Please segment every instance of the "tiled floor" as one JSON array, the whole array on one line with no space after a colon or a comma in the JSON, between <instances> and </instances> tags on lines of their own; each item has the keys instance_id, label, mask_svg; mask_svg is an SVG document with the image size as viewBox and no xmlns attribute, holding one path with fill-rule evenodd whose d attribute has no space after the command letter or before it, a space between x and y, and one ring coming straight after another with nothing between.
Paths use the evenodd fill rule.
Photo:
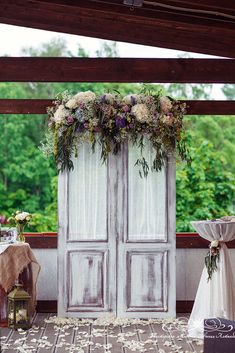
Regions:
<instances>
[{"instance_id":1,"label":"tiled floor","mask_svg":"<svg viewBox=\"0 0 235 353\"><path fill-rule=\"evenodd\" d=\"M202 341L188 339L186 335L187 321L187 317L179 317L175 320L158 320L126 322L123 319L117 320L106 321L102 319L95 322L60 322L46 322L53 314L46 314L38 313L34 318L33 324L31 329L27 331L15 331L4 328L1 329L1 344L3 353L67 353L125 353L138 352L169 353L202 352L203 348Z\"/></svg>"}]
</instances>

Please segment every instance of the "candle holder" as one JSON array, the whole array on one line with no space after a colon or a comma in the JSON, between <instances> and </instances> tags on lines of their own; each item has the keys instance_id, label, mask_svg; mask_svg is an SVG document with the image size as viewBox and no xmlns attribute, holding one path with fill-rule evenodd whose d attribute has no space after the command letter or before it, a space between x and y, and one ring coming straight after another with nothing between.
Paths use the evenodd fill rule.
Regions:
<instances>
[{"instance_id":1,"label":"candle holder","mask_svg":"<svg viewBox=\"0 0 235 353\"><path fill-rule=\"evenodd\" d=\"M23 288L22 284L16 284L14 289L8 294L8 327L11 328L15 329L15 330L20 328L23 329L29 329L31 325L30 322L29 304L30 296Z\"/></svg>"}]
</instances>

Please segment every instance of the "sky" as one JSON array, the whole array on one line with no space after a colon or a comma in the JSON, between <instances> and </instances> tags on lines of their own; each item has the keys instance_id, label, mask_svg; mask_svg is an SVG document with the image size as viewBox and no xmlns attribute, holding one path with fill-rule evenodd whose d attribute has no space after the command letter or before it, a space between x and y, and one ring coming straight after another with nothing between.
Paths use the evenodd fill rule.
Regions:
<instances>
[{"instance_id":1,"label":"sky","mask_svg":"<svg viewBox=\"0 0 235 353\"><path fill-rule=\"evenodd\" d=\"M101 44L104 40L99 39L60 33L15 26L10 25L0 24L0 56L6 55L15 56L21 56L21 49L25 47L39 47L43 43L48 42L54 38L64 38L68 44L68 49L72 52L76 53L78 46L79 45L89 52L90 56L94 55L96 50L100 48ZM157 58L176 58L186 53L185 52L173 50L127 43L118 42L118 51L121 57L134 57ZM221 91L221 85L217 85L213 84L212 99L226 99ZM201 58L213 58L213 56L200 54L190 53L190 57Z\"/></svg>"}]
</instances>

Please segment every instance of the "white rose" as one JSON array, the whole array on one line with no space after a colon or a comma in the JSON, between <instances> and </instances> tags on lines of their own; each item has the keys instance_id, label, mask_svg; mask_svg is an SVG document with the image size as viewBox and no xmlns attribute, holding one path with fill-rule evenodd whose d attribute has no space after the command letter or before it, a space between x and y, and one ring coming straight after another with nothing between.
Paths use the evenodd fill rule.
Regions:
<instances>
[{"instance_id":1,"label":"white rose","mask_svg":"<svg viewBox=\"0 0 235 353\"><path fill-rule=\"evenodd\" d=\"M54 119L55 123L59 124L59 123L63 122L64 119L68 116L69 116L70 112L64 107L65 106L61 104L56 111L54 115Z\"/></svg>"},{"instance_id":2,"label":"white rose","mask_svg":"<svg viewBox=\"0 0 235 353\"><path fill-rule=\"evenodd\" d=\"M168 114L172 107L172 104L169 98L164 96L165 97L161 97L159 101L160 103L160 107L161 111L165 114Z\"/></svg>"},{"instance_id":3,"label":"white rose","mask_svg":"<svg viewBox=\"0 0 235 353\"><path fill-rule=\"evenodd\" d=\"M219 245L219 241L217 240L215 240L211 242L210 246L214 248L218 247Z\"/></svg>"},{"instance_id":4,"label":"white rose","mask_svg":"<svg viewBox=\"0 0 235 353\"><path fill-rule=\"evenodd\" d=\"M22 221L28 218L28 216L30 220L30 214L27 212L20 212L22 213L18 213L15 217L16 220L21 220Z\"/></svg>"},{"instance_id":5,"label":"white rose","mask_svg":"<svg viewBox=\"0 0 235 353\"><path fill-rule=\"evenodd\" d=\"M21 214L16 215L15 219L19 221L20 221L24 220L24 216L20 213Z\"/></svg>"},{"instance_id":6,"label":"white rose","mask_svg":"<svg viewBox=\"0 0 235 353\"><path fill-rule=\"evenodd\" d=\"M78 106L79 105L76 99L75 98L71 98L65 105L67 108L72 109L76 109Z\"/></svg>"}]
</instances>

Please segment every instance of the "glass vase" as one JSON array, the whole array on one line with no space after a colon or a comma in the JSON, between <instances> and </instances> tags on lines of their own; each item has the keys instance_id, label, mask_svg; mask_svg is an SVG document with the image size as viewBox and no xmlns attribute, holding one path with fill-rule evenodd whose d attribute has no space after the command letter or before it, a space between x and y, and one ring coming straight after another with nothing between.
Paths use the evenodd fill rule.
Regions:
<instances>
[{"instance_id":1,"label":"glass vase","mask_svg":"<svg viewBox=\"0 0 235 353\"><path fill-rule=\"evenodd\" d=\"M16 240L20 242L25 242L25 237L23 233L24 228L22 227L17 227L17 236Z\"/></svg>"}]
</instances>

